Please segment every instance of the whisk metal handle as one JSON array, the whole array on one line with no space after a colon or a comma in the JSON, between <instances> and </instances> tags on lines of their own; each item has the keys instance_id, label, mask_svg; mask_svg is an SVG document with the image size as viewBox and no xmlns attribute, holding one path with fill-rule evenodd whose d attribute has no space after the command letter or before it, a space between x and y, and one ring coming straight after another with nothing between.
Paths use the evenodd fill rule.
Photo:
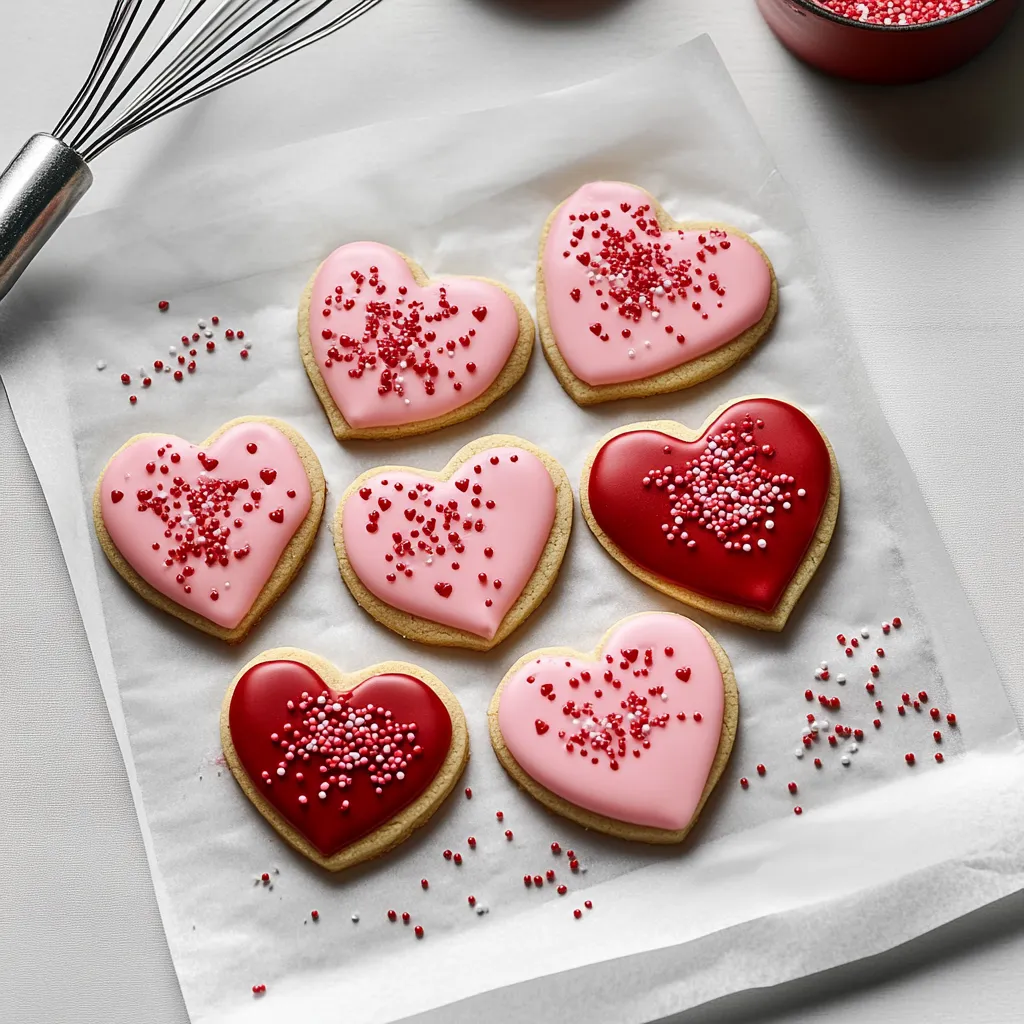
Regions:
<instances>
[{"instance_id":1,"label":"whisk metal handle","mask_svg":"<svg viewBox=\"0 0 1024 1024\"><path fill-rule=\"evenodd\" d=\"M0 301L4 297L34 257L91 185L93 177L88 165L75 151L53 136L41 132L31 137L0 176Z\"/></svg>"}]
</instances>

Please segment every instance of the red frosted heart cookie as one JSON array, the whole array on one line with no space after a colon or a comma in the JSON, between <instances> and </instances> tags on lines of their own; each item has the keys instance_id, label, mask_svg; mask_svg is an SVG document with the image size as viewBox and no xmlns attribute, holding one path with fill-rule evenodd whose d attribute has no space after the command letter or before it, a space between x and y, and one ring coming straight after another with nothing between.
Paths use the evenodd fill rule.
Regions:
<instances>
[{"instance_id":1,"label":"red frosted heart cookie","mask_svg":"<svg viewBox=\"0 0 1024 1024\"><path fill-rule=\"evenodd\" d=\"M98 481L93 503L95 529L102 548L116 570L145 600L210 634L233 643L240 641L290 584L311 547L324 509L325 483L320 464L304 439L287 424L269 418L246 417L228 422L198 446L171 434L144 434L133 437L111 458Z\"/></svg>"},{"instance_id":2,"label":"red frosted heart cookie","mask_svg":"<svg viewBox=\"0 0 1024 1024\"><path fill-rule=\"evenodd\" d=\"M338 247L317 269L300 300L298 327L303 362L338 438L390 438L428 432L475 416L511 388L524 373L531 354L535 332L533 320L520 298L500 283L481 278L449 277L432 281L416 263L395 250L375 242L355 242Z\"/></svg>"},{"instance_id":3,"label":"red frosted heart cookie","mask_svg":"<svg viewBox=\"0 0 1024 1024\"><path fill-rule=\"evenodd\" d=\"M675 222L648 192L621 182L592 182L581 187L550 215L542 235L537 284L538 321L545 353L563 387L579 405L663 393L688 387L719 373L747 354L768 330L777 310L778 288L770 261L753 239L738 229L713 222Z\"/></svg>"},{"instance_id":4,"label":"red frosted heart cookie","mask_svg":"<svg viewBox=\"0 0 1024 1024\"><path fill-rule=\"evenodd\" d=\"M227 691L221 713L221 736L227 764L256 809L294 848L327 869L337 871L388 852L425 823L453 788L469 758L468 735L463 711L453 693L429 672L402 662L388 662L345 675L316 655L294 648L280 648L261 653L240 672Z\"/></svg>"},{"instance_id":5,"label":"red frosted heart cookie","mask_svg":"<svg viewBox=\"0 0 1024 1024\"><path fill-rule=\"evenodd\" d=\"M780 630L824 555L833 532L839 505L839 473L830 444L813 421L795 406L774 398L749 396L719 409L697 433L671 420L623 426L602 440L588 456L581 482L581 502L585 518L602 545L632 574L680 601L723 618L762 629Z\"/></svg>"},{"instance_id":6,"label":"red frosted heart cookie","mask_svg":"<svg viewBox=\"0 0 1024 1024\"><path fill-rule=\"evenodd\" d=\"M516 782L549 808L585 826L625 838L660 843L681 842L694 823L729 759L737 727L739 698L729 659L711 636L689 619L670 613L644 613L620 621L607 634L596 652L584 655L567 648L550 648L525 654L507 673L495 694L488 712L491 740L500 761Z\"/></svg>"},{"instance_id":7,"label":"red frosted heart cookie","mask_svg":"<svg viewBox=\"0 0 1024 1024\"><path fill-rule=\"evenodd\" d=\"M357 601L379 621L402 635L428 643L486 650L500 642L538 606L554 582L567 544L572 520L572 491L565 473L555 460L528 442L510 435L483 437L460 450L440 473L390 466L367 471L351 484L340 501L335 523L335 544L343 579Z\"/></svg>"}]
</instances>

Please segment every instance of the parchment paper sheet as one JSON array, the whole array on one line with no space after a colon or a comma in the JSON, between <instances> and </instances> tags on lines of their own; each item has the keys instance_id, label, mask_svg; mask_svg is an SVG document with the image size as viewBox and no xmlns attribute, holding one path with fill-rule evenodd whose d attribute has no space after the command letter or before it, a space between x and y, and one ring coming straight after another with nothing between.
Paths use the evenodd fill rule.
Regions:
<instances>
[{"instance_id":1,"label":"parchment paper sheet","mask_svg":"<svg viewBox=\"0 0 1024 1024\"><path fill-rule=\"evenodd\" d=\"M887 948L1024 885L1024 776L1013 715L946 555L839 320L796 203L779 177L709 40L701 39L601 80L499 110L362 128L206 168L186 163L171 185L142 203L72 220L3 308L0 369L57 526L133 785L167 935L193 1021L388 1021L427 1011L431 1020L531 1020L555 1006L572 1007L574 1019L647 1020L744 987L768 985ZM830 435L844 476L840 521L828 556L781 636L702 619L732 657L741 692L741 728L729 771L683 849L648 849L590 835L548 814L514 789L489 750L484 710L505 668L530 648L563 643L589 650L616 619L640 610L675 607L608 559L578 516L566 561L552 595L526 625L489 655L424 648L403 641L365 616L342 587L326 527L300 577L244 645L231 649L146 606L113 573L93 539L88 497L108 456L135 431L172 431L198 440L235 415L269 413L300 428L322 460L329 485L328 517L345 485L363 469L389 462L438 468L464 443L487 432L515 432L547 448L577 481L586 450L616 424L668 416L696 425L724 400L761 391L800 403ZM344 241L372 237L414 255L430 273L475 273L503 279L532 302L537 238L547 212L582 182L602 176L647 186L677 218L724 219L751 233L771 256L780 280L780 318L754 355L711 382L677 395L581 410L565 397L538 351L523 382L483 416L453 429L403 442L336 444L305 377L294 337L295 306L305 280L325 253ZM220 699L240 664L275 645L305 646L349 669L391 657L417 661L443 678L463 701L471 729L470 800L455 795L417 836L383 860L334 879L290 852L256 814L217 757ZM870 732L848 769L821 743L822 771L794 757L815 667L824 658L849 676L841 718ZM117 374L153 362L201 317L215 313L254 342L248 363L225 341L185 385L162 379L131 408ZM898 614L907 625L889 637L878 694L887 702L883 729L873 731L865 652L846 665L833 635L877 624ZM936 766L929 717L894 714L899 692L921 690L960 718ZM525 889L520 878L554 864L572 894ZM575 849L588 872L574 877L547 850L552 839ZM422 943L384 914L408 909L428 930ZM461 870L440 858L447 846L466 852ZM465 903L470 892L491 911L479 917ZM579 922L570 913L587 897L595 907ZM277 867L272 892L253 879ZM173 308L161 317L154 303L166 295Z\"/></svg>"}]
</instances>

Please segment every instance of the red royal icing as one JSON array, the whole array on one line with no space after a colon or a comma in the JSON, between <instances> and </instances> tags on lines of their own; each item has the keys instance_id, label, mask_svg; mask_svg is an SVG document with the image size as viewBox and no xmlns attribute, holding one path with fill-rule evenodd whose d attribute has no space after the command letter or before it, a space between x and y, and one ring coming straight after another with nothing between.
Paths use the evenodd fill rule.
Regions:
<instances>
[{"instance_id":1,"label":"red royal icing","mask_svg":"<svg viewBox=\"0 0 1024 1024\"><path fill-rule=\"evenodd\" d=\"M268 661L250 668L236 684L229 707L230 731L236 754L256 790L326 858L377 829L418 798L429 786L444 763L451 744L452 728L449 713L437 694L421 680L407 675L389 673L370 677L346 693L334 693L312 668L295 661Z\"/></svg>"},{"instance_id":2,"label":"red royal icing","mask_svg":"<svg viewBox=\"0 0 1024 1024\"><path fill-rule=\"evenodd\" d=\"M632 430L607 441L596 454L590 474L588 496L593 517L604 532L631 561L666 580L713 599L768 612L775 608L806 554L830 491L831 463L828 448L814 423L796 407L775 399L746 399L727 408L693 443L653 430Z\"/></svg>"}]
</instances>

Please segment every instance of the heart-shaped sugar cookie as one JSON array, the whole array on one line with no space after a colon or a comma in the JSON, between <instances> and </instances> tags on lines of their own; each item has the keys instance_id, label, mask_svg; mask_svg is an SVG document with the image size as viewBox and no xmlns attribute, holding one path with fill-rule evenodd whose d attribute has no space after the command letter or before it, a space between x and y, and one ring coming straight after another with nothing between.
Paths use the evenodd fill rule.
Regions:
<instances>
[{"instance_id":1,"label":"heart-shaped sugar cookie","mask_svg":"<svg viewBox=\"0 0 1024 1024\"><path fill-rule=\"evenodd\" d=\"M288 586L307 555L323 513L325 482L318 459L301 436L285 423L268 418L244 417L225 424L198 446L171 434L143 434L133 437L114 454L98 481L93 502L95 530L104 552L119 574L147 601L207 633L232 643L239 642Z\"/></svg>"},{"instance_id":2,"label":"heart-shaped sugar cookie","mask_svg":"<svg viewBox=\"0 0 1024 1024\"><path fill-rule=\"evenodd\" d=\"M828 548L838 513L840 488L839 473L831 446L815 423L797 407L773 397L746 397L719 408L697 432L671 420L631 424L608 434L589 454L581 480L581 503L588 525L611 555L638 578L680 601L720 617L762 629L780 631Z\"/></svg>"},{"instance_id":3,"label":"heart-shaped sugar cookie","mask_svg":"<svg viewBox=\"0 0 1024 1024\"><path fill-rule=\"evenodd\" d=\"M550 648L525 654L505 675L492 700L488 714L491 740L499 760L516 782L548 808L586 827L625 838L655 843L679 843L689 831L726 766L733 744L738 720L738 694L729 659L712 637L689 619L669 613L643 613L620 621L610 630L595 653L584 655L567 648Z\"/></svg>"},{"instance_id":4,"label":"heart-shaped sugar cookie","mask_svg":"<svg viewBox=\"0 0 1024 1024\"><path fill-rule=\"evenodd\" d=\"M468 732L461 706L448 688L426 670L400 662L388 662L347 674L315 655L295 648L278 648L261 654L243 668L227 691L221 711L221 738L228 766L254 806L291 846L328 870L337 871L388 852L426 822L455 786L469 758Z\"/></svg>"},{"instance_id":5,"label":"heart-shaped sugar cookie","mask_svg":"<svg viewBox=\"0 0 1024 1024\"><path fill-rule=\"evenodd\" d=\"M320 265L308 284L299 306L298 331L304 365L338 438L391 438L427 432L471 418L509 390L526 370L535 337L534 322L520 298L500 283L481 278L451 277L432 281L412 259L376 242L356 242L339 247Z\"/></svg>"},{"instance_id":6,"label":"heart-shaped sugar cookie","mask_svg":"<svg viewBox=\"0 0 1024 1024\"><path fill-rule=\"evenodd\" d=\"M748 353L768 330L777 311L778 289L771 263L755 241L737 228L709 222L676 222L645 190L622 182L592 182L581 187L550 214L542 236L537 281L538 320L545 354L565 390L579 404L586 405L621 398L659 394L685 388L720 373Z\"/></svg>"},{"instance_id":7,"label":"heart-shaped sugar cookie","mask_svg":"<svg viewBox=\"0 0 1024 1024\"><path fill-rule=\"evenodd\" d=\"M564 472L555 460L528 442L512 436L496 435L479 439L460 450L440 473L392 466L369 470L352 483L343 496L336 516L334 536L342 577L357 601L380 622L404 636L428 643L485 650L500 642L537 607L554 582L567 544L572 520L572 491Z\"/></svg>"}]
</instances>

